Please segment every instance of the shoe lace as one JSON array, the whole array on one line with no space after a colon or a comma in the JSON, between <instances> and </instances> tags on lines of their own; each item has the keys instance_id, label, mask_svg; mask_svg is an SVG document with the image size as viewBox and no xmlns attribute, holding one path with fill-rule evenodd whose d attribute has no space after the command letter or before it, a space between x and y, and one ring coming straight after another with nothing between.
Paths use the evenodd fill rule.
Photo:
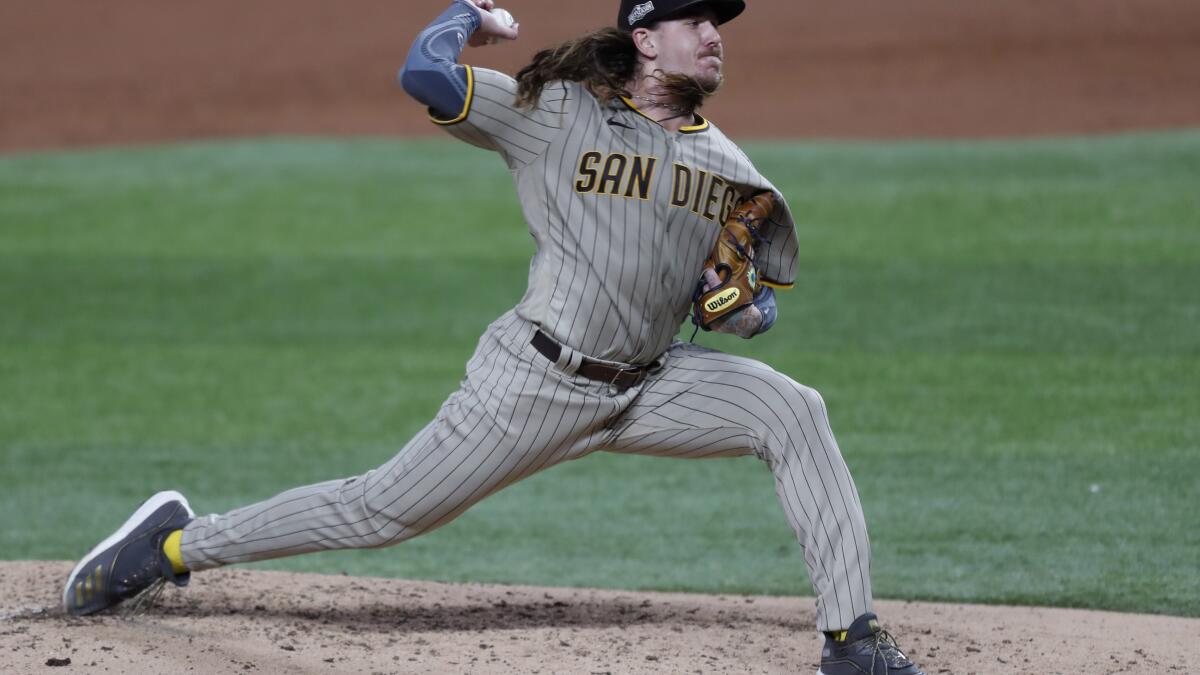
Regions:
<instances>
[{"instance_id":1,"label":"shoe lace","mask_svg":"<svg viewBox=\"0 0 1200 675\"><path fill-rule=\"evenodd\" d=\"M120 616L127 620L142 616L157 602L168 582L176 583L176 576L170 564L165 558L165 554L157 553L152 559L131 573L125 580L125 584L134 587L142 584L141 580L148 577L152 579L147 586L121 605ZM152 550L161 552L161 542L165 534L153 539Z\"/></svg>"},{"instance_id":2,"label":"shoe lace","mask_svg":"<svg viewBox=\"0 0 1200 675\"><path fill-rule=\"evenodd\" d=\"M890 632L881 629L875 634L874 647L872 656L871 673L875 672L875 664L877 659L882 659L886 674L892 668L905 668L912 664L899 647L895 638Z\"/></svg>"},{"instance_id":3,"label":"shoe lace","mask_svg":"<svg viewBox=\"0 0 1200 675\"><path fill-rule=\"evenodd\" d=\"M162 593L167 583L167 579L160 577L132 598L120 606L120 615L122 619L131 620L144 615L155 604Z\"/></svg>"}]
</instances>

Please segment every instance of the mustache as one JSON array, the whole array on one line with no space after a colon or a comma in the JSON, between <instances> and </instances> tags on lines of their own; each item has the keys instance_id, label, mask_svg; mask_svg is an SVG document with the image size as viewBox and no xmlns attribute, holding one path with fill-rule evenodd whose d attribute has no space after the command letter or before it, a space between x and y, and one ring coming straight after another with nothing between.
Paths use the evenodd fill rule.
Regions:
<instances>
[{"instance_id":1,"label":"mustache","mask_svg":"<svg viewBox=\"0 0 1200 675\"><path fill-rule=\"evenodd\" d=\"M723 61L724 59L723 48L719 47L707 49L700 53L701 58L712 56L715 56Z\"/></svg>"}]
</instances>

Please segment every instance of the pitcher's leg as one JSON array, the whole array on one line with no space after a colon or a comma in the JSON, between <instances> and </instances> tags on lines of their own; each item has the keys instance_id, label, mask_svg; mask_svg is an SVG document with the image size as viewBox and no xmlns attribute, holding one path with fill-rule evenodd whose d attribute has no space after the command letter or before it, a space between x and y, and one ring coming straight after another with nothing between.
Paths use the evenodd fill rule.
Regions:
<instances>
[{"instance_id":1,"label":"pitcher's leg","mask_svg":"<svg viewBox=\"0 0 1200 675\"><path fill-rule=\"evenodd\" d=\"M855 618L871 611L873 602L870 573L870 546L865 521L856 487L835 440L827 418L825 403L816 390L787 379L778 384L781 400L787 400L792 425L801 430L801 438L782 444L780 451L768 452L766 459L774 474L777 494L798 537L807 536L811 544L805 547L810 574L820 601L817 626L820 631L847 628ZM790 384L793 394L785 393Z\"/></svg>"},{"instance_id":2,"label":"pitcher's leg","mask_svg":"<svg viewBox=\"0 0 1200 675\"><path fill-rule=\"evenodd\" d=\"M460 512L470 505L467 498L486 478L490 472L463 470L480 468L487 461L487 452L475 454L480 446L497 447L504 440L478 405L463 410L459 391L447 401L437 419L431 422L386 464L363 475L294 488L269 499L227 513L194 519L184 530L181 547L184 563L192 570L201 570L226 564L261 560L338 548L373 548L395 543L440 524L455 506Z\"/></svg>"},{"instance_id":3,"label":"pitcher's leg","mask_svg":"<svg viewBox=\"0 0 1200 675\"><path fill-rule=\"evenodd\" d=\"M694 458L754 454L764 460L773 472L777 496L804 552L805 561L817 598L817 623L820 630L845 629L857 617L871 610L870 547L858 494L830 427L821 395L761 363L690 345L674 346L662 372L645 386L641 396L622 418L614 438L604 449L618 452Z\"/></svg>"},{"instance_id":4,"label":"pitcher's leg","mask_svg":"<svg viewBox=\"0 0 1200 675\"><path fill-rule=\"evenodd\" d=\"M520 341L528 342L525 327L503 326L485 338L468 367L468 380L443 406L437 417L384 466L360 476L292 489L266 501L224 514L195 519L183 532L180 548L185 566L193 570L332 549L381 547L395 544L449 522L485 496L563 460L585 455L604 435L606 420L618 410L618 403L587 396L549 369L546 360Z\"/></svg>"}]
</instances>

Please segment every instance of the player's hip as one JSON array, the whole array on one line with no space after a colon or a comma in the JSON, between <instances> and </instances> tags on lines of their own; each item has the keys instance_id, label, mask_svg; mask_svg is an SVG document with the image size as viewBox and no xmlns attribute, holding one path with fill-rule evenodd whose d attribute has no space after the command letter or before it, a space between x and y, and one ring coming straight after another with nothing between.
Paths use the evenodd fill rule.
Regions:
<instances>
[{"instance_id":1,"label":"player's hip","mask_svg":"<svg viewBox=\"0 0 1200 675\"><path fill-rule=\"evenodd\" d=\"M553 359L546 348L546 335L537 324L522 317L513 309L490 324L481 338L468 365L464 384L479 393L497 401L515 400L522 405L569 405L579 403L594 405L601 402L615 414L628 404L631 397L628 386L612 386L613 382L590 376L591 370L580 368L584 356L568 347L554 344L561 352Z\"/></svg>"}]
</instances>

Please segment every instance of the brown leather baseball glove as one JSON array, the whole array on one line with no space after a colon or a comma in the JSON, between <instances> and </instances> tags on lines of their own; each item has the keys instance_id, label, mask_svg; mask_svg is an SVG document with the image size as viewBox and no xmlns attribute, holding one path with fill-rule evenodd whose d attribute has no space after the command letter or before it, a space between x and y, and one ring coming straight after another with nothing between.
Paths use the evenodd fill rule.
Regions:
<instances>
[{"instance_id":1,"label":"brown leather baseball glove","mask_svg":"<svg viewBox=\"0 0 1200 675\"><path fill-rule=\"evenodd\" d=\"M693 321L705 330L716 330L748 337L756 333L763 323L763 315L753 303L760 288L754 257L756 244L761 238L758 230L776 206L776 195L770 191L764 191L744 200L730 214L704 267L704 275L699 284L693 301L694 305Z\"/></svg>"}]
</instances>

